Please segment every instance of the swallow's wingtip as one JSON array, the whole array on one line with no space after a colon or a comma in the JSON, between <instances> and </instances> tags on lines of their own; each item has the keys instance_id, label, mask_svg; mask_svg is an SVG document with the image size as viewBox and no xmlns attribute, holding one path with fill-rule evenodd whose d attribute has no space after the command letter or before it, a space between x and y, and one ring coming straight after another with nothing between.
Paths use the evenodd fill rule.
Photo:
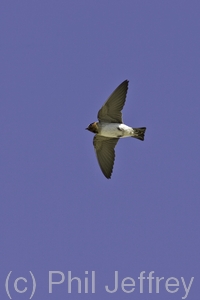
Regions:
<instances>
[{"instance_id":1,"label":"swallow's wingtip","mask_svg":"<svg viewBox=\"0 0 200 300\"><path fill-rule=\"evenodd\" d=\"M111 179L112 175L112 173L110 174L104 174L104 175L107 179Z\"/></svg>"}]
</instances>

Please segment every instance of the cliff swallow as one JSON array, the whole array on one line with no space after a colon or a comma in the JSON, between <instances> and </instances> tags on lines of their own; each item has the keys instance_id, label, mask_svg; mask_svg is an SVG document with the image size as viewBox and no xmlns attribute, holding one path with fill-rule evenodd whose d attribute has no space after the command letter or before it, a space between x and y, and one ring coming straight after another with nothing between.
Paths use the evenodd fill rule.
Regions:
<instances>
[{"instance_id":1,"label":"cliff swallow","mask_svg":"<svg viewBox=\"0 0 200 300\"><path fill-rule=\"evenodd\" d=\"M114 149L119 139L120 138L129 137L133 137L143 141L145 133L146 127L137 128L133 128L128 126L123 123L122 118L122 114L121 112L125 103L128 86L128 80L126 80L117 87L99 111L97 117L99 122L94 122L89 125L86 129L94 133L95 133L93 143L99 165L105 177L109 179L111 176L113 169L115 157L115 151Z\"/></svg>"}]
</instances>

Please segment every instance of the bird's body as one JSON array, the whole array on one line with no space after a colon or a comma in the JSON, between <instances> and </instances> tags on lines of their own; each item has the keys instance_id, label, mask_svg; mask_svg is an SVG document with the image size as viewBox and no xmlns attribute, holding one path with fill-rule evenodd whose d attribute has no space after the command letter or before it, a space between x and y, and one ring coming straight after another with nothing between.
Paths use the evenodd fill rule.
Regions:
<instances>
[{"instance_id":1,"label":"bird's body","mask_svg":"<svg viewBox=\"0 0 200 300\"><path fill-rule=\"evenodd\" d=\"M134 137L134 130L133 128L122 123L104 123L106 122L98 123L96 121L97 131L98 135L111 138L121 138L130 137Z\"/></svg>"},{"instance_id":2,"label":"bird's body","mask_svg":"<svg viewBox=\"0 0 200 300\"><path fill-rule=\"evenodd\" d=\"M98 118L99 122L94 122L89 125L86 129L96 134L93 140L93 144L95 149L98 161L101 169L106 178L110 178L112 173L114 162L115 157L115 153L114 149L117 143L119 138L128 137L134 137L143 141L146 128L145 127L139 128L133 128L124 124L123 125L121 111L125 103L128 86L128 81L126 80L121 83L111 95L99 111L98 114Z\"/></svg>"}]
</instances>

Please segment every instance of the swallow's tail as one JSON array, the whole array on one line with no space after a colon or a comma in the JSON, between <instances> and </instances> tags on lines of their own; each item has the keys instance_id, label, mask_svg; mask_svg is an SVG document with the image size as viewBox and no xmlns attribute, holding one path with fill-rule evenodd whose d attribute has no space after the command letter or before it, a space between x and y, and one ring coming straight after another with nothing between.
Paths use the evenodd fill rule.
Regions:
<instances>
[{"instance_id":1,"label":"swallow's tail","mask_svg":"<svg viewBox=\"0 0 200 300\"><path fill-rule=\"evenodd\" d=\"M143 127L141 128L132 128L134 132L132 136L133 137L143 141L144 139L146 128L147 127Z\"/></svg>"}]
</instances>

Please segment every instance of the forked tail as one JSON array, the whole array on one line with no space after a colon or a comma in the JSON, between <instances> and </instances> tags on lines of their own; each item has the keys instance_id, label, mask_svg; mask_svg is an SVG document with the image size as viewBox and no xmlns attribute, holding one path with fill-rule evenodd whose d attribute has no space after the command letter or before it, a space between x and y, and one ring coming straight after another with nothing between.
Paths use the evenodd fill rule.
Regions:
<instances>
[{"instance_id":1,"label":"forked tail","mask_svg":"<svg viewBox=\"0 0 200 300\"><path fill-rule=\"evenodd\" d=\"M132 138L133 137L143 141L144 139L146 128L147 127L144 127L140 128L132 128L134 131Z\"/></svg>"}]
</instances>

